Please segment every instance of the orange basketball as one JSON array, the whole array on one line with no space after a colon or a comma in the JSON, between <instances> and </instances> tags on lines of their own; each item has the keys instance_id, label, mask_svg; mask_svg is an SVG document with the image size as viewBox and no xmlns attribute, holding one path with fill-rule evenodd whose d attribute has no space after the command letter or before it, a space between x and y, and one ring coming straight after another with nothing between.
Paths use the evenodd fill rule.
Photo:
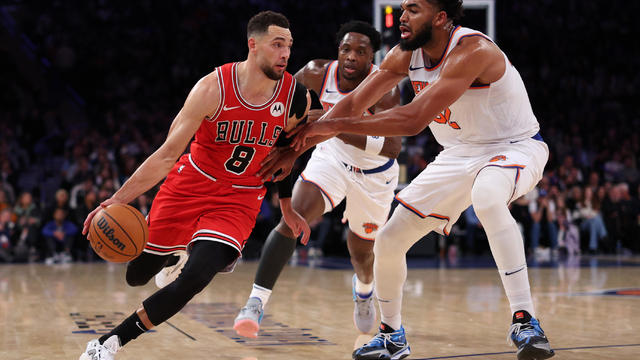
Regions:
<instances>
[{"instance_id":1,"label":"orange basketball","mask_svg":"<svg viewBox=\"0 0 640 360\"><path fill-rule=\"evenodd\" d=\"M93 217L88 234L88 238L94 250L99 256L108 261L118 263L128 262L140 255L144 248L147 242L149 233L147 224L142 214L136 209L131 206L124 204L112 204L102 209Z\"/></svg>"}]
</instances>

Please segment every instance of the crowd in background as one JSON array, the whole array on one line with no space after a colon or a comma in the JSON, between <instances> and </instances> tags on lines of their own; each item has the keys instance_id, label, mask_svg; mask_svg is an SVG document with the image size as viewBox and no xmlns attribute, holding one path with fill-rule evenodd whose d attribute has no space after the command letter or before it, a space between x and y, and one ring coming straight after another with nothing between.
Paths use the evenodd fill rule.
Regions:
<instances>
[{"instance_id":1,"label":"crowd in background","mask_svg":"<svg viewBox=\"0 0 640 360\"><path fill-rule=\"evenodd\" d=\"M192 85L215 66L246 57L245 25L250 15L266 7L283 12L290 18L295 42L289 68L293 73L312 58L336 58L334 35L341 22L353 19L371 20L371 5L344 1L307 2L258 0L229 2L185 0L163 4L145 1L125 5L103 0L92 0L71 6L57 1L36 5L12 0L2 7L2 39L10 37L23 47L6 42L0 50L0 74L4 88L0 95L0 262L47 262L93 261L97 258L80 232L86 214L111 195L125 182L138 165L162 143L171 121ZM535 190L514 202L511 209L523 232L529 254L640 253L640 116L632 105L635 89L640 88L639 57L629 55L640 52L629 7L639 7L638 3L612 0L606 8L585 1L497 1L497 42L522 75L551 154L544 177ZM408 182L424 169L440 149L427 129L420 135L405 139L402 161ZM466 253L481 253L489 249L481 227L471 207L460 219L447 243ZM331 252L345 251L340 209L314 223L313 244ZM266 235L279 220L277 195L270 190L244 256L257 256ZM158 186L136 199L134 205L146 216ZM42 71L35 78L25 73L24 63L31 61ZM228 14L246 14L237 21L229 21Z\"/></svg>"}]
</instances>

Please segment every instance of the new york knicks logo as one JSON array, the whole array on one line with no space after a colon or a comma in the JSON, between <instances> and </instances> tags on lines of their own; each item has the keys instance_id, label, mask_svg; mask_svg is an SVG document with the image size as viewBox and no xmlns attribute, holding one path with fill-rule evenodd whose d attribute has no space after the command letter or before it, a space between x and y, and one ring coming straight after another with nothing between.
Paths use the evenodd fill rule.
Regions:
<instances>
[{"instance_id":1,"label":"new york knicks logo","mask_svg":"<svg viewBox=\"0 0 640 360\"><path fill-rule=\"evenodd\" d=\"M366 234L370 234L378 229L378 225L373 223L363 223L363 225L362 225L364 229Z\"/></svg>"},{"instance_id":2,"label":"new york knicks logo","mask_svg":"<svg viewBox=\"0 0 640 360\"><path fill-rule=\"evenodd\" d=\"M275 103L271 105L270 110L271 115L275 117L282 115L284 112L284 105L280 102L275 102Z\"/></svg>"},{"instance_id":3,"label":"new york knicks logo","mask_svg":"<svg viewBox=\"0 0 640 360\"><path fill-rule=\"evenodd\" d=\"M497 155L490 159L489 162L505 161L506 160L506 156L502 155Z\"/></svg>"}]
</instances>

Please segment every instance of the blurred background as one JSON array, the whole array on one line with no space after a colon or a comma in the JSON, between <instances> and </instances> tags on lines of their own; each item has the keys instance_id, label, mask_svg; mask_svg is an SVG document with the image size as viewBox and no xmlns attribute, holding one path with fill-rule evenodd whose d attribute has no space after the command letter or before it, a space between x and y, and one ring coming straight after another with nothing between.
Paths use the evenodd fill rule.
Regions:
<instances>
[{"instance_id":1,"label":"blurred background","mask_svg":"<svg viewBox=\"0 0 640 360\"><path fill-rule=\"evenodd\" d=\"M294 45L288 69L292 74L313 58L337 58L336 33L341 23L354 19L372 22L382 31L385 46L376 59L397 42L398 2L329 0L322 1L218 0L142 1L129 2L104 0L68 1L26 1L4 0L0 4L0 240L0 262L38 262L53 263L100 261L79 232L86 214L111 195L162 142L172 120L195 82L221 64L246 59L246 23L253 14L268 9L282 12L290 19ZM512 211L522 229L529 257L546 260L579 254L632 254L640 252L640 114L640 107L633 100L640 85L640 32L633 19L640 11L639 1L524 0L464 1L472 6L461 24L490 33L522 75L551 154L543 179L535 190L512 204ZM415 245L408 255L439 258L458 256L490 256L484 232L470 207L447 238L431 234ZM314 224L311 246L299 249L297 257L347 256L342 215L344 204ZM422 171L440 149L427 128L422 134L404 140L400 188ZM265 237L280 218L276 192L270 191L244 254L245 260L257 257ZM157 187L137 199L134 204L144 215L148 212ZM411 101L411 88L402 87L404 101ZM301 159L297 171L305 165Z\"/></svg>"}]
</instances>

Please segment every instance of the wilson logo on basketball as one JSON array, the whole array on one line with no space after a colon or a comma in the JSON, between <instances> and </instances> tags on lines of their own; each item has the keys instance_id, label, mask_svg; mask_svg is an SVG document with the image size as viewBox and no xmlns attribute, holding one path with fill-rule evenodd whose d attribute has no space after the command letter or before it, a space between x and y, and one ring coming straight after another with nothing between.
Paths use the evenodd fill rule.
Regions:
<instances>
[{"instance_id":1,"label":"wilson logo on basketball","mask_svg":"<svg viewBox=\"0 0 640 360\"><path fill-rule=\"evenodd\" d=\"M490 159L489 162L505 161L506 160L506 156L502 155L497 155Z\"/></svg>"},{"instance_id":2,"label":"wilson logo on basketball","mask_svg":"<svg viewBox=\"0 0 640 360\"><path fill-rule=\"evenodd\" d=\"M373 223L365 223L362 225L365 231L365 233L369 234L378 229L378 225Z\"/></svg>"},{"instance_id":3,"label":"wilson logo on basketball","mask_svg":"<svg viewBox=\"0 0 640 360\"><path fill-rule=\"evenodd\" d=\"M107 220L103 217L102 217L98 220L97 225L102 232L118 249L123 250L124 250L126 246L119 239L114 236L114 229L110 227Z\"/></svg>"}]
</instances>

